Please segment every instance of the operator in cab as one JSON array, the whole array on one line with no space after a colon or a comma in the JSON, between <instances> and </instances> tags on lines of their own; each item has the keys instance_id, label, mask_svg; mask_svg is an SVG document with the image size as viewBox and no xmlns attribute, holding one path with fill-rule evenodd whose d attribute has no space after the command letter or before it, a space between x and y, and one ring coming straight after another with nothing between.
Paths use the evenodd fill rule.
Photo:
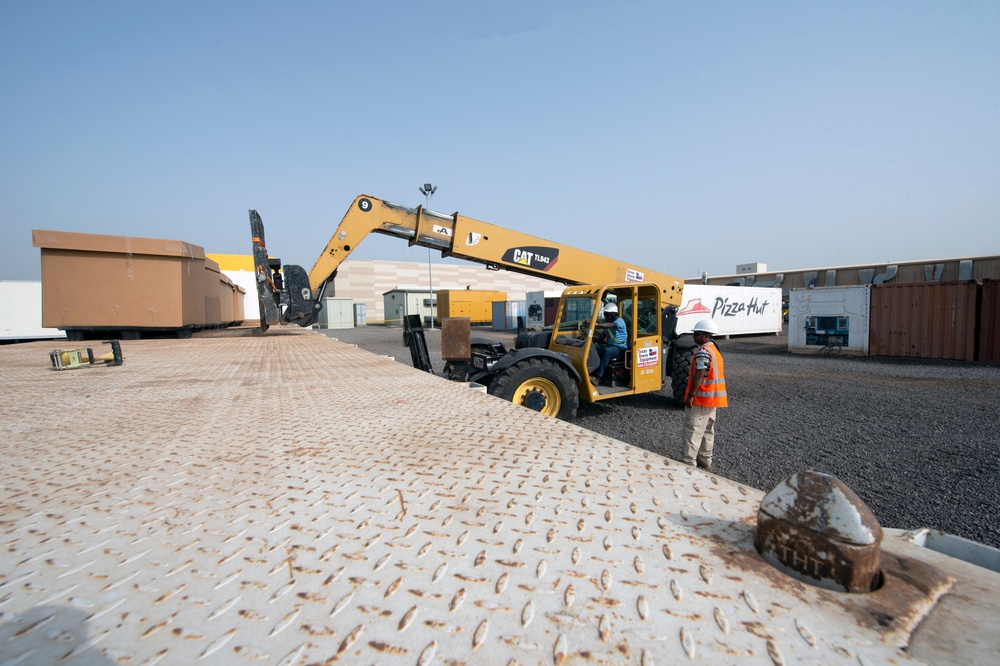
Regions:
<instances>
[{"instance_id":1,"label":"operator in cab","mask_svg":"<svg viewBox=\"0 0 1000 666\"><path fill-rule=\"evenodd\" d=\"M605 321L595 323L595 329L605 329L604 341L595 344L600 358L600 364L597 372L590 377L591 383L596 385L600 383L611 361L623 355L628 343L628 334L626 322L619 315L617 304L610 302L605 305L603 309Z\"/></svg>"}]
</instances>

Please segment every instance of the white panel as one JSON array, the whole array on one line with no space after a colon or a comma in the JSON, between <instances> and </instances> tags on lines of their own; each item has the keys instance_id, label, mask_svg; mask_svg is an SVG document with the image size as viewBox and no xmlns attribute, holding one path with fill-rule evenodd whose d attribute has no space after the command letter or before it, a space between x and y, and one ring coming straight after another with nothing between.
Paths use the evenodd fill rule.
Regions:
<instances>
[{"instance_id":1,"label":"white panel","mask_svg":"<svg viewBox=\"0 0 1000 666\"><path fill-rule=\"evenodd\" d=\"M0 285L0 339L6 340L31 339L50 339L65 338L65 333L56 328L47 328L42 326L42 297L41 282L2 281Z\"/></svg>"},{"instance_id":2,"label":"white panel","mask_svg":"<svg viewBox=\"0 0 1000 666\"><path fill-rule=\"evenodd\" d=\"M525 326L530 329L535 328L541 329L544 325L544 309L545 291L530 291L526 293L526 315Z\"/></svg>"},{"instance_id":3,"label":"white panel","mask_svg":"<svg viewBox=\"0 0 1000 666\"><path fill-rule=\"evenodd\" d=\"M244 320L254 320L259 319L259 304L255 278L255 274L251 271L237 270L225 270L221 273L229 278L233 283L240 287L245 291L244 298Z\"/></svg>"},{"instance_id":4,"label":"white panel","mask_svg":"<svg viewBox=\"0 0 1000 666\"><path fill-rule=\"evenodd\" d=\"M781 288L766 288L685 284L683 301L678 314L677 333L690 332L695 324L704 319L710 319L718 325L721 335L732 335L778 333L782 330Z\"/></svg>"}]
</instances>

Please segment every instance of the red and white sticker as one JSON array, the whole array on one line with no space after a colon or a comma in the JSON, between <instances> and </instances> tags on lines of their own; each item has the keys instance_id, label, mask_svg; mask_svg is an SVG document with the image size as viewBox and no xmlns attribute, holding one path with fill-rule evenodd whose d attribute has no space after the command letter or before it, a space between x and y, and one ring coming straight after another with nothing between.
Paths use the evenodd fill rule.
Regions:
<instances>
[{"instance_id":1,"label":"red and white sticker","mask_svg":"<svg viewBox=\"0 0 1000 666\"><path fill-rule=\"evenodd\" d=\"M659 347L644 347L638 349L638 358L637 363L639 368L651 367L658 365Z\"/></svg>"}]
</instances>

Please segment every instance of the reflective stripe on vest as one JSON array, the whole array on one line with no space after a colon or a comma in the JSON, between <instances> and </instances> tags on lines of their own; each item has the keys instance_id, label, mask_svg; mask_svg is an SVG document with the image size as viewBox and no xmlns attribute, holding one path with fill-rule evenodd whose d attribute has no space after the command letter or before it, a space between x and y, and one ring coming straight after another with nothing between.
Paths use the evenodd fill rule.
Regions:
<instances>
[{"instance_id":1,"label":"reflective stripe on vest","mask_svg":"<svg viewBox=\"0 0 1000 666\"><path fill-rule=\"evenodd\" d=\"M615 327L608 329L609 337L613 344L624 349L627 345L628 337L627 328L623 319L619 317L613 322ZM618 326L618 321L622 321L622 327Z\"/></svg>"},{"instance_id":2,"label":"reflective stripe on vest","mask_svg":"<svg viewBox=\"0 0 1000 666\"><path fill-rule=\"evenodd\" d=\"M721 354L713 343L709 342L702 347L711 357L710 367L707 374L702 380L701 384L693 394L692 404L707 407L727 407L728 403L726 389L723 360ZM685 393L686 397L691 396L693 378L696 370L692 365L689 375L687 389Z\"/></svg>"}]
</instances>

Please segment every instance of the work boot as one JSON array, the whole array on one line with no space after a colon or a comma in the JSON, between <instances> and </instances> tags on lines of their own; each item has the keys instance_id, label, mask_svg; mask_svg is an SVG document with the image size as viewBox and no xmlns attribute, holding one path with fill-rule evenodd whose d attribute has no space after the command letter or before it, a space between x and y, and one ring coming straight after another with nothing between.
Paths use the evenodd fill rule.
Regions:
<instances>
[{"instance_id":1,"label":"work boot","mask_svg":"<svg viewBox=\"0 0 1000 666\"><path fill-rule=\"evenodd\" d=\"M697 467L711 473L713 468L711 462L705 463L699 460L697 463Z\"/></svg>"}]
</instances>

